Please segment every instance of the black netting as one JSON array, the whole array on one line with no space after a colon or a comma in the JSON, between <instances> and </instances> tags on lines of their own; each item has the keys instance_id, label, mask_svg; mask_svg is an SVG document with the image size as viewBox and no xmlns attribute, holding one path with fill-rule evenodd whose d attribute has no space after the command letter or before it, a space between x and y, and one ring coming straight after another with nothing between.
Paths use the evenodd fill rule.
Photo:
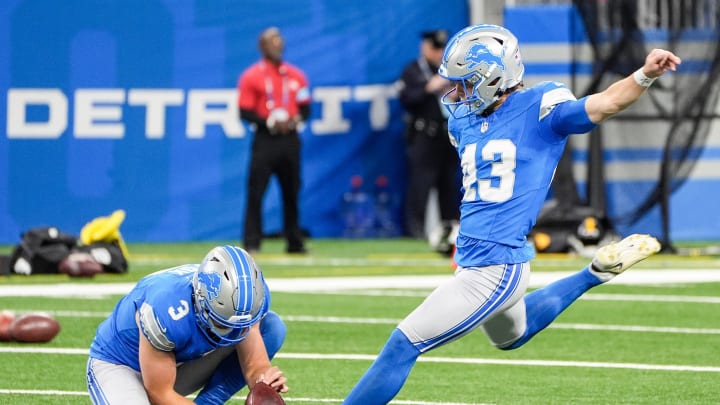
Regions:
<instances>
[{"instance_id":1,"label":"black netting","mask_svg":"<svg viewBox=\"0 0 720 405\"><path fill-rule=\"evenodd\" d=\"M715 113L720 85L718 78L720 71L720 9L715 0L656 0L574 0L573 3L582 16L594 55L593 77L583 94L590 94L604 89L613 82L630 74L643 64L645 57L653 46L670 50L690 62L677 73L667 75L650 87L647 94L628 110L599 127L590 139L598 139L601 130L604 138L616 135L615 145L627 138L628 146L638 148L647 140L647 145L658 145L658 136L665 140L661 157L656 164L647 164L642 167L647 178L657 178L655 185L645 190L631 189L634 198L617 198L620 202L618 206L608 210L610 222L615 226L634 224L658 207L663 230L662 240L665 248L672 249L669 234L669 198L688 178L703 150L712 118L719 118ZM604 189L605 184L597 184L598 179L603 179L603 162L593 162L591 169L602 173L588 173L588 193ZM602 143L590 141L590 156L602 156ZM655 33L648 41L647 32Z\"/></svg>"}]
</instances>

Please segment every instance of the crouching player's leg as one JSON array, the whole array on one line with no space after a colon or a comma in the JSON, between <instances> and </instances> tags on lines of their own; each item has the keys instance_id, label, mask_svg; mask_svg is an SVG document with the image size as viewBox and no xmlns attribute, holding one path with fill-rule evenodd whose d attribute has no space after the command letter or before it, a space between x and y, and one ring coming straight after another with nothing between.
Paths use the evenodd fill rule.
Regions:
<instances>
[{"instance_id":1,"label":"crouching player's leg","mask_svg":"<svg viewBox=\"0 0 720 405\"><path fill-rule=\"evenodd\" d=\"M184 395L191 393L202 387L201 391L195 399L196 404L217 404L226 402L246 385L234 346L220 349L198 360L181 365L178 369L175 389ZM276 313L269 311L260 324L260 331L269 358L272 359L282 346L286 335L286 326Z\"/></svg>"},{"instance_id":2,"label":"crouching player's leg","mask_svg":"<svg viewBox=\"0 0 720 405\"><path fill-rule=\"evenodd\" d=\"M88 389L92 403L97 404L126 404L151 405L144 386L141 374L137 371L128 366L114 364L91 357L90 357L87 364L87 379Z\"/></svg>"}]
</instances>

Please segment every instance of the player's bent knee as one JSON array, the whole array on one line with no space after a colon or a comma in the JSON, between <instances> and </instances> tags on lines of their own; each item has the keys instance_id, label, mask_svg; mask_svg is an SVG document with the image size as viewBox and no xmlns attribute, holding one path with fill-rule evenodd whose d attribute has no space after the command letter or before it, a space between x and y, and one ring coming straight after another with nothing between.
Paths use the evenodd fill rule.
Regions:
<instances>
[{"instance_id":1,"label":"player's bent knee","mask_svg":"<svg viewBox=\"0 0 720 405\"><path fill-rule=\"evenodd\" d=\"M524 335L520 337L509 342L502 344L496 344L495 347L501 350L506 351L513 350L518 348L525 344L528 340L528 338Z\"/></svg>"},{"instance_id":2,"label":"player's bent knee","mask_svg":"<svg viewBox=\"0 0 720 405\"><path fill-rule=\"evenodd\" d=\"M287 327L280 317L275 312L269 311L260 324L260 331L269 356L272 357L281 347L284 341L287 331Z\"/></svg>"},{"instance_id":3,"label":"player's bent knee","mask_svg":"<svg viewBox=\"0 0 720 405\"><path fill-rule=\"evenodd\" d=\"M512 339L512 340L500 343L493 342L493 346L498 349L501 350L506 351L513 350L518 348L524 344L523 336L520 336L520 337Z\"/></svg>"}]
</instances>

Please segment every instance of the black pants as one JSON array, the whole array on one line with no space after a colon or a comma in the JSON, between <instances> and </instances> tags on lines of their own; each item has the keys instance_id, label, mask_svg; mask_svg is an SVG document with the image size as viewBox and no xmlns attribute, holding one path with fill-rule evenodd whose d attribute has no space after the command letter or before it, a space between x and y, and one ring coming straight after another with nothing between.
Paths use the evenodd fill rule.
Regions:
<instances>
[{"instance_id":1,"label":"black pants","mask_svg":"<svg viewBox=\"0 0 720 405\"><path fill-rule=\"evenodd\" d=\"M300 139L296 133L285 135L272 135L258 131L255 136L252 147L252 153L248 181L248 193L244 232L244 246L246 250L260 250L262 235L262 201L272 174L276 175L281 189L283 206L284 234L287 240L287 249L291 251L301 249L303 245L303 236L299 225L298 210L298 198L300 187Z\"/></svg>"},{"instance_id":2,"label":"black pants","mask_svg":"<svg viewBox=\"0 0 720 405\"><path fill-rule=\"evenodd\" d=\"M429 194L432 187L437 189L441 222L457 221L459 217L460 191L460 173L459 158L455 149L451 144L445 131L438 131L433 135L410 130L407 137L408 185L406 193L405 214L406 232L409 236L417 238L425 238L425 218Z\"/></svg>"}]
</instances>

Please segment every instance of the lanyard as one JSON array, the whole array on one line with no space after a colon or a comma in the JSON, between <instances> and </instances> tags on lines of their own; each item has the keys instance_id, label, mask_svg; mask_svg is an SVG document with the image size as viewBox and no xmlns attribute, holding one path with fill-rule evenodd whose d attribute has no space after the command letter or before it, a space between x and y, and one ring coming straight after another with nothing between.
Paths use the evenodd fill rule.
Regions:
<instances>
[{"instance_id":1,"label":"lanyard","mask_svg":"<svg viewBox=\"0 0 720 405\"><path fill-rule=\"evenodd\" d=\"M418 60L418 65L426 81L429 81L434 75L434 74L431 70L429 65L427 61L424 57L420 57Z\"/></svg>"},{"instance_id":2,"label":"lanyard","mask_svg":"<svg viewBox=\"0 0 720 405\"><path fill-rule=\"evenodd\" d=\"M431 70L429 65L427 61L424 57L420 57L417 62L420 69L427 83L430 79L435 75ZM449 116L449 112L441 102L442 96L438 96L438 101L440 108L441 113L446 120Z\"/></svg>"},{"instance_id":3,"label":"lanyard","mask_svg":"<svg viewBox=\"0 0 720 405\"><path fill-rule=\"evenodd\" d=\"M262 71L263 71L266 95L266 108L270 111L276 108L273 90L274 90L272 78L270 76L268 67L266 65L267 61L263 60L261 66ZM281 65L278 67L278 71L282 78L282 99L279 107L289 106L289 90L287 70L285 66Z\"/></svg>"}]
</instances>

